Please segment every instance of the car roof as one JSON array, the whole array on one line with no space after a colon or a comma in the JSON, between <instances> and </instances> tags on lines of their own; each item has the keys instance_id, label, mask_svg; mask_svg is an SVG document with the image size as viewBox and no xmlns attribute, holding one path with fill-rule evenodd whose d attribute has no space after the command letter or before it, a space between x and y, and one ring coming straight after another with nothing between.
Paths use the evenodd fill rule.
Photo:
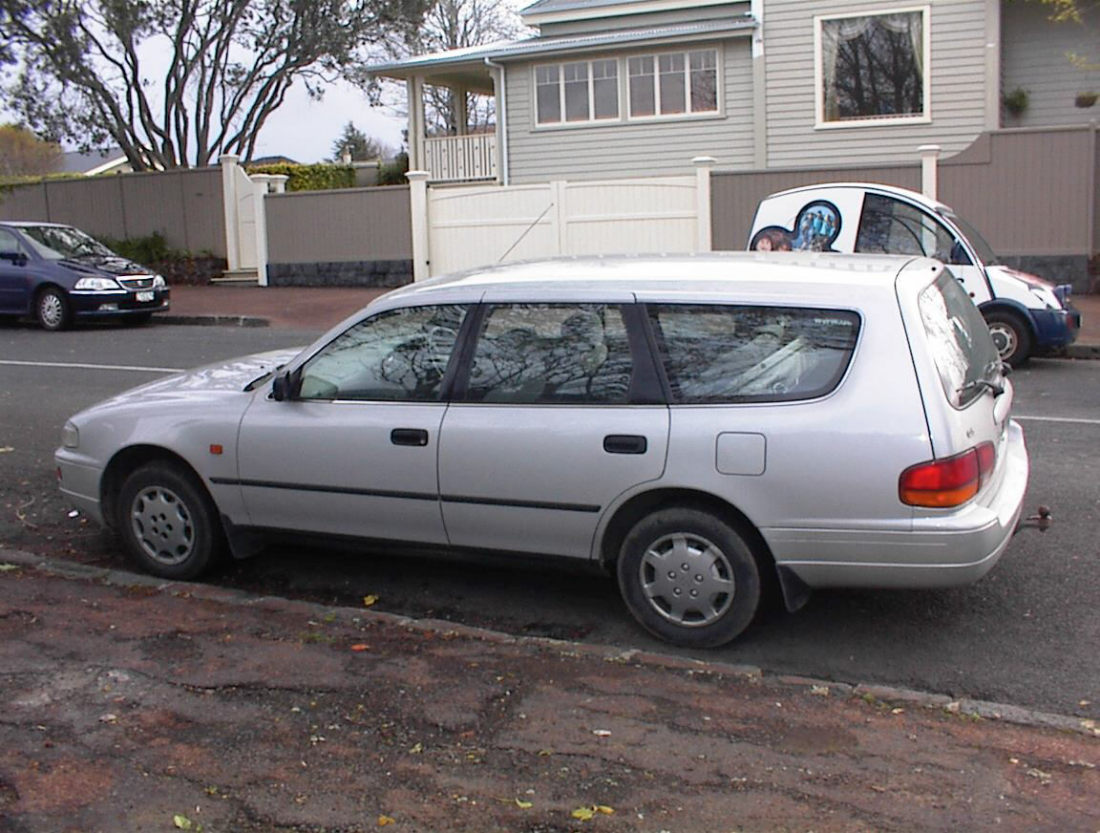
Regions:
<instances>
[{"instance_id":1,"label":"car roof","mask_svg":"<svg viewBox=\"0 0 1100 833\"><path fill-rule=\"evenodd\" d=\"M67 224L56 223L43 221L25 220L0 220L0 226L21 228L30 227L63 227L65 228L72 227Z\"/></svg>"},{"instance_id":2,"label":"car roof","mask_svg":"<svg viewBox=\"0 0 1100 833\"><path fill-rule=\"evenodd\" d=\"M899 187L877 183L859 182L824 182L816 184L796 187L769 195L766 199L776 198L794 194L819 191L826 189L851 189L891 195L910 200L932 211L953 213L953 209L943 203L928 197L922 193Z\"/></svg>"},{"instance_id":3,"label":"car roof","mask_svg":"<svg viewBox=\"0 0 1100 833\"><path fill-rule=\"evenodd\" d=\"M912 261L926 260L930 268L937 265L935 261L905 256L828 254L801 252L721 252L689 255L568 257L496 265L434 278L408 285L385 296L388 301L405 302L441 295L474 298L504 290L529 291L540 296L590 295L595 291L671 295L723 296L734 288L741 297L758 296L773 299L822 299L845 300L885 287L892 289L898 273Z\"/></svg>"}]
</instances>

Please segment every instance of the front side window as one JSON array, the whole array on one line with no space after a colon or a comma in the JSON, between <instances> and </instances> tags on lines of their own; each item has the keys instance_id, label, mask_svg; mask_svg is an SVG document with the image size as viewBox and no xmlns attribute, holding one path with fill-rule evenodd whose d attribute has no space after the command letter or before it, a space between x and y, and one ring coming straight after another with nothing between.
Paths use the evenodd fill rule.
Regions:
<instances>
[{"instance_id":1,"label":"front side window","mask_svg":"<svg viewBox=\"0 0 1100 833\"><path fill-rule=\"evenodd\" d=\"M955 407L964 407L982 395L984 388L975 382L988 376L992 368L1000 368L999 355L983 317L963 289L948 271L944 270L934 283L925 288L918 297L918 304L929 347L947 399Z\"/></svg>"},{"instance_id":2,"label":"front side window","mask_svg":"<svg viewBox=\"0 0 1100 833\"><path fill-rule=\"evenodd\" d=\"M890 197L869 193L865 198L855 248L856 253L899 254L933 257L949 265L970 265L971 261L964 247L944 225L929 214L915 206Z\"/></svg>"},{"instance_id":3,"label":"front side window","mask_svg":"<svg viewBox=\"0 0 1100 833\"><path fill-rule=\"evenodd\" d=\"M355 324L331 342L305 364L300 371L299 398L309 400L437 401L441 398L442 382L467 308L461 304L404 308L385 312Z\"/></svg>"},{"instance_id":4,"label":"front side window","mask_svg":"<svg viewBox=\"0 0 1100 833\"><path fill-rule=\"evenodd\" d=\"M0 255L7 255L11 257L15 257L22 254L22 248L14 234L4 229L0 229Z\"/></svg>"},{"instance_id":5,"label":"front side window","mask_svg":"<svg viewBox=\"0 0 1100 833\"><path fill-rule=\"evenodd\" d=\"M612 59L608 60L582 61L535 67L537 124L543 125L584 122L596 120L617 119L619 115L618 92L618 62Z\"/></svg>"},{"instance_id":6,"label":"front side window","mask_svg":"<svg viewBox=\"0 0 1100 833\"><path fill-rule=\"evenodd\" d=\"M635 56L628 59L630 117L635 118L658 116L680 116L690 114L717 112L717 50L711 49L653 55Z\"/></svg>"},{"instance_id":7,"label":"front side window","mask_svg":"<svg viewBox=\"0 0 1100 833\"><path fill-rule=\"evenodd\" d=\"M809 399L824 395L835 389L849 364L859 330L859 316L852 311L744 306L662 304L649 306L649 316L656 335L673 402L684 404L776 402Z\"/></svg>"},{"instance_id":8,"label":"front side window","mask_svg":"<svg viewBox=\"0 0 1100 833\"><path fill-rule=\"evenodd\" d=\"M633 372L633 365L625 326L619 306L599 304L502 304L489 307L475 348L467 388L466 399L479 402L517 404L622 404L628 401Z\"/></svg>"},{"instance_id":9,"label":"front side window","mask_svg":"<svg viewBox=\"0 0 1100 833\"><path fill-rule=\"evenodd\" d=\"M905 10L890 13L817 19L817 35L819 46L819 78L821 101L820 123L840 123L867 120L922 118L927 117L927 10Z\"/></svg>"}]
</instances>

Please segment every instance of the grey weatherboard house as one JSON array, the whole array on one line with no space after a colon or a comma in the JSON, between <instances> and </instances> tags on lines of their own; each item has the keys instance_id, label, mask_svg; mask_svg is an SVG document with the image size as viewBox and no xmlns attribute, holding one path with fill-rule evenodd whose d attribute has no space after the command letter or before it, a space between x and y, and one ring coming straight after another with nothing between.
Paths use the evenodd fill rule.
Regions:
<instances>
[{"instance_id":1,"label":"grey weatherboard house","mask_svg":"<svg viewBox=\"0 0 1100 833\"><path fill-rule=\"evenodd\" d=\"M720 170L777 170L803 167L877 165L914 161L917 146L936 143L947 157L967 149L983 132L1006 128L1085 124L1097 118L1100 106L1085 103L1100 86L1100 69L1072 65L1070 54L1095 61L1100 32L1100 10L1085 2L1085 23L1054 23L1041 3L998 0L748 0L539 0L522 11L522 19L537 32L524 39L416 57L370 68L375 75L408 83L410 167L429 171L433 182L478 180L511 184L553 180L632 177L686 172L692 156L714 156ZM426 84L494 97L497 118L491 132L465 136L461 121L456 136L428 136L424 126L423 89ZM1018 88L1026 91L1027 106L1022 111L1003 104Z\"/></svg>"}]
</instances>

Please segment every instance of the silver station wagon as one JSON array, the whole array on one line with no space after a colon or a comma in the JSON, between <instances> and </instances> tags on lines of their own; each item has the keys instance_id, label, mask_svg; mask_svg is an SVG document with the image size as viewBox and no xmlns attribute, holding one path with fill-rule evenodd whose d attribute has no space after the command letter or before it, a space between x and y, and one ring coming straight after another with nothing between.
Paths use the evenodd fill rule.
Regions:
<instances>
[{"instance_id":1,"label":"silver station wagon","mask_svg":"<svg viewBox=\"0 0 1100 833\"><path fill-rule=\"evenodd\" d=\"M145 570L167 578L195 578L225 552L246 557L272 536L303 534L454 550L540 554L596 562L615 574L626 606L645 629L669 642L696 647L723 645L751 624L767 587L778 585L789 609L798 609L814 587L929 588L975 582L995 565L1017 527L1030 468L1021 428L1010 419L1013 391L981 315L941 263L925 258L743 253L722 255L564 260L502 266L412 285L380 298L298 354L264 354L165 378L86 409L66 423L57 459L62 491L79 509L116 530L131 557Z\"/></svg>"}]
</instances>

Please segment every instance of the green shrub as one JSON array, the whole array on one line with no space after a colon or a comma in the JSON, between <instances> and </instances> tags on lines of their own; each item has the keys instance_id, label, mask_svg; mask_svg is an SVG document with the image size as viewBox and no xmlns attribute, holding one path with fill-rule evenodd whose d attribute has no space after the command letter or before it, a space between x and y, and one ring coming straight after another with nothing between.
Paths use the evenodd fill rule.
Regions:
<instances>
[{"instance_id":1,"label":"green shrub","mask_svg":"<svg viewBox=\"0 0 1100 833\"><path fill-rule=\"evenodd\" d=\"M289 177L286 185L287 191L309 191L328 190L355 187L355 171L352 166L325 164L302 165L286 163L245 166L249 174L285 175Z\"/></svg>"},{"instance_id":2,"label":"green shrub","mask_svg":"<svg viewBox=\"0 0 1100 833\"><path fill-rule=\"evenodd\" d=\"M115 239L107 237L99 237L100 242L123 257L141 264L147 265L163 261L184 260L190 258L190 254L184 251L171 248L163 235L159 231L143 237L123 239Z\"/></svg>"},{"instance_id":3,"label":"green shrub","mask_svg":"<svg viewBox=\"0 0 1100 833\"><path fill-rule=\"evenodd\" d=\"M390 162L382 164L379 169L379 185L400 185L407 184L407 180L405 176L409 168L409 161L407 153L400 153Z\"/></svg>"}]
</instances>

